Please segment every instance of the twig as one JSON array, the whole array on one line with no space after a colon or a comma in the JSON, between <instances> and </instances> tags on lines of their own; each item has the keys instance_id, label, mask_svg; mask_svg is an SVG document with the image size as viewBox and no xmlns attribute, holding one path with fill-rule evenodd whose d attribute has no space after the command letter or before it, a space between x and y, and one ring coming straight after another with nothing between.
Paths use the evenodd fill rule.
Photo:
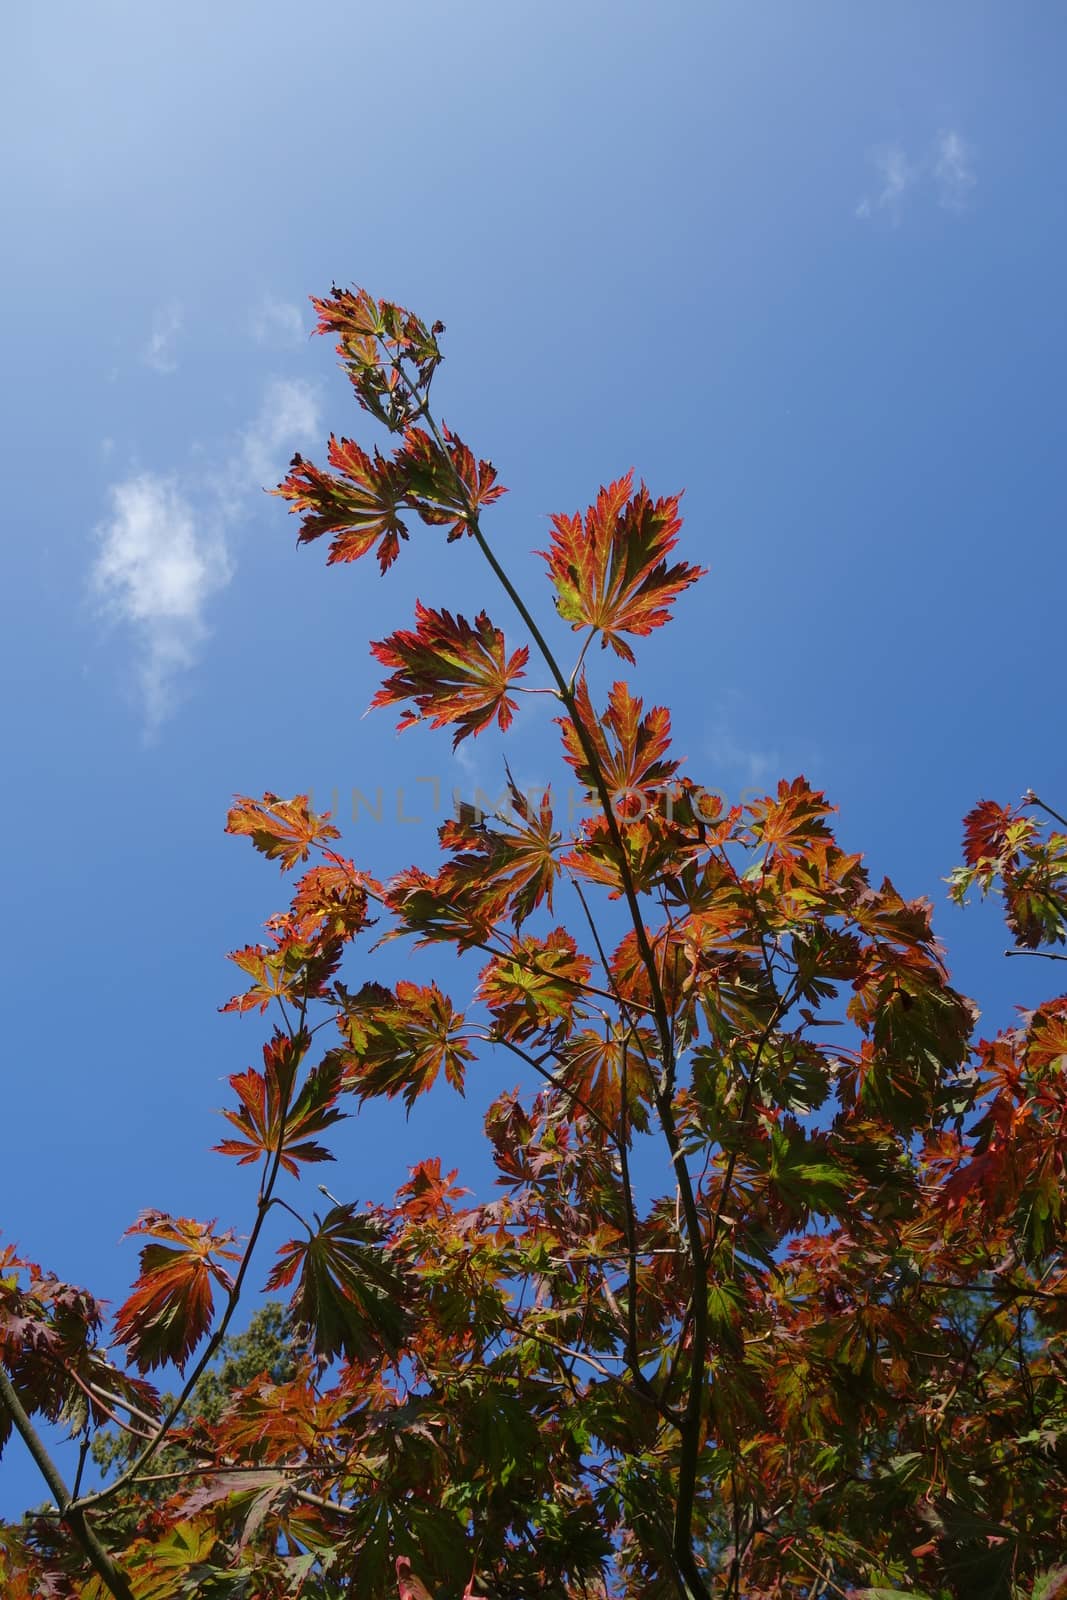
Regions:
<instances>
[{"instance_id":1,"label":"twig","mask_svg":"<svg viewBox=\"0 0 1067 1600\"><path fill-rule=\"evenodd\" d=\"M0 1401L10 1414L12 1421L55 1499L60 1515L83 1550L96 1573L116 1600L134 1600L133 1591L126 1577L99 1540L83 1509L75 1504L59 1472L21 1403L5 1368L0 1364Z\"/></svg>"},{"instance_id":2,"label":"twig","mask_svg":"<svg viewBox=\"0 0 1067 1600\"><path fill-rule=\"evenodd\" d=\"M1031 789L1024 798L1024 802L1038 806L1057 821L1067 827L1067 819L1041 799Z\"/></svg>"}]
</instances>

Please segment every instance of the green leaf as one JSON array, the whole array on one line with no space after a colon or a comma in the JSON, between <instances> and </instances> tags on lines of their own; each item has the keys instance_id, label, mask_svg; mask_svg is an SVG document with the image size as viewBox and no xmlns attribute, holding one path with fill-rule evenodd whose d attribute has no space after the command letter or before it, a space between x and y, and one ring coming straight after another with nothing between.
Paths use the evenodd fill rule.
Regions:
<instances>
[{"instance_id":1,"label":"green leaf","mask_svg":"<svg viewBox=\"0 0 1067 1600\"><path fill-rule=\"evenodd\" d=\"M385 1249L383 1225L374 1217L357 1213L353 1205L338 1205L329 1212L316 1233L306 1240L291 1240L283 1247L266 1286L271 1290L290 1283L299 1267L301 1275L290 1306L295 1317L312 1330L315 1353L330 1359L342 1354L351 1361L370 1361L383 1352L393 1356L399 1353L409 1322L404 1300L410 1295L410 1284Z\"/></svg>"},{"instance_id":2,"label":"green leaf","mask_svg":"<svg viewBox=\"0 0 1067 1600\"><path fill-rule=\"evenodd\" d=\"M1067 1566L1060 1566L1037 1575L1029 1600L1064 1600L1067 1595Z\"/></svg>"}]
</instances>

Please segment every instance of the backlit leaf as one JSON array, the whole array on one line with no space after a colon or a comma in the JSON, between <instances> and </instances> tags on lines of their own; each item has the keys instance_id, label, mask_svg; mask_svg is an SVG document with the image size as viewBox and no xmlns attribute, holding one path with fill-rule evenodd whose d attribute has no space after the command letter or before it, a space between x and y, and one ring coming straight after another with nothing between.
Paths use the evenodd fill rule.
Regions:
<instances>
[{"instance_id":1,"label":"backlit leaf","mask_svg":"<svg viewBox=\"0 0 1067 1600\"><path fill-rule=\"evenodd\" d=\"M181 1368L210 1325L213 1311L213 1282L229 1292L233 1280L220 1261L238 1259L238 1252L232 1249L232 1233L214 1234L214 1222L205 1224L153 1211L144 1213L127 1234L148 1234L155 1241L144 1246L140 1257L141 1273L130 1296L115 1316L115 1337L127 1347L142 1372L172 1361Z\"/></svg>"},{"instance_id":2,"label":"backlit leaf","mask_svg":"<svg viewBox=\"0 0 1067 1600\"><path fill-rule=\"evenodd\" d=\"M402 1272L385 1247L382 1225L372 1216L358 1213L353 1205L333 1207L311 1237L292 1240L284 1246L266 1284L269 1291L290 1284L298 1271L300 1275L291 1303L292 1314L311 1329L316 1353L328 1359L342 1354L351 1361L369 1361L381 1353L396 1355L409 1320L406 1305L411 1293Z\"/></svg>"},{"instance_id":3,"label":"backlit leaf","mask_svg":"<svg viewBox=\"0 0 1067 1600\"><path fill-rule=\"evenodd\" d=\"M634 494L631 473L601 490L594 505L584 514L554 516L551 549L543 553L556 591L558 612L577 630L588 625L600 633L603 646L610 644L618 655L632 663L633 653L621 634L647 635L670 619L670 607L677 595L703 575L704 570L681 562L669 567L666 560L675 546L681 525L678 496L653 501L643 484Z\"/></svg>"},{"instance_id":4,"label":"backlit leaf","mask_svg":"<svg viewBox=\"0 0 1067 1600\"><path fill-rule=\"evenodd\" d=\"M413 699L417 711L406 711L397 727L403 729L427 717L434 728L457 723L452 745L490 725L495 718L502 730L510 725L515 705L507 690L522 675L529 651L525 646L506 656L503 634L482 611L472 624L446 611L436 611L416 602L416 629L397 632L371 646L373 655L385 666L394 669L372 701L372 708Z\"/></svg>"}]
</instances>

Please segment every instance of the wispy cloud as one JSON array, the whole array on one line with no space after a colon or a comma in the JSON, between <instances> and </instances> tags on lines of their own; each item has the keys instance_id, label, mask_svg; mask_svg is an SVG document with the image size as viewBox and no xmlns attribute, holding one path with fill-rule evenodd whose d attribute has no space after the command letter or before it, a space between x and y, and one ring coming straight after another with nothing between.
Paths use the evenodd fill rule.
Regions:
<instances>
[{"instance_id":1,"label":"wispy cloud","mask_svg":"<svg viewBox=\"0 0 1067 1600\"><path fill-rule=\"evenodd\" d=\"M932 144L914 161L899 142L876 149L870 156L878 177L877 188L861 198L855 209L857 218L868 220L879 217L894 227L900 223L912 195L934 189L942 208L959 213L964 211L977 180L971 159L970 147L957 130L940 130Z\"/></svg>"},{"instance_id":2,"label":"wispy cloud","mask_svg":"<svg viewBox=\"0 0 1067 1600\"><path fill-rule=\"evenodd\" d=\"M779 758L776 751L755 748L739 740L727 723L719 722L709 729L705 742L705 752L710 763L712 775L720 773L734 781L739 777L746 783L752 785L764 783L778 775Z\"/></svg>"},{"instance_id":3,"label":"wispy cloud","mask_svg":"<svg viewBox=\"0 0 1067 1600\"><path fill-rule=\"evenodd\" d=\"M208 599L229 582L233 570L220 525L211 521L185 497L174 478L143 472L110 487L110 515L98 528L99 550L92 574L92 586L110 614L130 625L138 638L138 676L149 730L155 730L171 708L174 675L192 665L206 631L204 615Z\"/></svg>"},{"instance_id":4,"label":"wispy cloud","mask_svg":"<svg viewBox=\"0 0 1067 1600\"><path fill-rule=\"evenodd\" d=\"M303 380L276 379L269 383L257 416L242 435L241 459L245 481L258 487L272 486L282 476L286 463L296 444L315 437L319 423L319 402L313 389Z\"/></svg>"},{"instance_id":5,"label":"wispy cloud","mask_svg":"<svg viewBox=\"0 0 1067 1600\"><path fill-rule=\"evenodd\" d=\"M887 214L894 225L898 223L902 213L904 197L913 186L918 175L901 146L894 144L875 152L873 159L880 178L880 188L873 198L865 196L857 207L856 216L869 217L877 210Z\"/></svg>"},{"instance_id":6,"label":"wispy cloud","mask_svg":"<svg viewBox=\"0 0 1067 1600\"><path fill-rule=\"evenodd\" d=\"M971 192L978 181L972 165L970 148L956 130L942 130L936 137L934 149L933 177L939 191L939 202L943 208L954 211L965 209Z\"/></svg>"},{"instance_id":7,"label":"wispy cloud","mask_svg":"<svg viewBox=\"0 0 1067 1600\"><path fill-rule=\"evenodd\" d=\"M253 310L249 321L253 338L261 344L273 344L294 345L306 336L306 328L303 313L299 305L265 294Z\"/></svg>"},{"instance_id":8,"label":"wispy cloud","mask_svg":"<svg viewBox=\"0 0 1067 1600\"><path fill-rule=\"evenodd\" d=\"M161 374L170 374L177 370L176 345L184 323L184 313L179 303L173 302L158 309L154 315L151 334L143 352L143 358L146 364Z\"/></svg>"},{"instance_id":9,"label":"wispy cloud","mask_svg":"<svg viewBox=\"0 0 1067 1600\"><path fill-rule=\"evenodd\" d=\"M312 441L319 431L319 406L313 390L300 380L274 380L268 385L258 414L230 445L220 469L200 474L134 472L109 487L109 514L95 529L97 549L90 576L90 589L106 616L129 627L135 642L136 674L149 734L154 734L174 707L180 675L195 665L208 632L208 604L230 581L236 568L227 534L256 508L255 491L279 477L288 453Z\"/></svg>"},{"instance_id":10,"label":"wispy cloud","mask_svg":"<svg viewBox=\"0 0 1067 1600\"><path fill-rule=\"evenodd\" d=\"M737 690L723 690L714 715L706 722L698 759L688 776L709 786L715 784L734 801L742 788L768 785L781 775L784 751L766 740L759 712L747 695Z\"/></svg>"}]
</instances>

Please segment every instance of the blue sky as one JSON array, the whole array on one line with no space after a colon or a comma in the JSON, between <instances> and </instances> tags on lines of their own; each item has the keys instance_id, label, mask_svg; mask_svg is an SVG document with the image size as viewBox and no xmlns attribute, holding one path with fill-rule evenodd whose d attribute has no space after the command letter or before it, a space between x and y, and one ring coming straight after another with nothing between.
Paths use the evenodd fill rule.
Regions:
<instances>
[{"instance_id":1,"label":"blue sky","mask_svg":"<svg viewBox=\"0 0 1067 1600\"><path fill-rule=\"evenodd\" d=\"M221 829L232 793L312 789L320 804L383 787L387 818L346 830L356 862L383 874L435 850L424 778L497 785L492 741L457 763L444 736L396 735L388 712L360 720L378 682L366 642L408 622L415 597L511 621L467 550L424 536L383 582L368 565L326 573L318 550L294 551L295 523L263 492L296 448L318 457L329 429L367 435L324 341L308 341L307 295L352 280L447 323L440 408L511 489L488 523L500 553L533 585L551 511L573 511L631 465L658 494L686 487L684 553L712 570L638 662L645 700L669 700L690 774L731 794L802 771L839 805L842 838L907 892L942 900L964 813L978 797L1067 799L1063 736L1065 221L1062 202L1064 16L1057 6L629 3L283 6L274 0L165 8L58 0L8 18L3 133L2 429L7 459L5 569L7 1050L0 1228L36 1259L117 1302L134 1274L135 1250L118 1236L145 1205L245 1224L253 1183L209 1149L228 1075L258 1056L257 1025L216 1014L235 986L225 957L283 903L276 873ZM408 1123L390 1107L346 1126L330 1188L360 1199L390 1194L418 1157L438 1152L475 1184L485 1179L476 1108L509 1083L487 1073L466 1106L438 1095ZM996 917L938 908L955 973L995 1028L1048 991L1044 963L1004 962ZM521 719L510 757L524 782L546 776L551 742L533 717ZM0 1512L40 1496L15 1448L0 1462ZM400 788L423 822L395 822Z\"/></svg>"}]
</instances>

